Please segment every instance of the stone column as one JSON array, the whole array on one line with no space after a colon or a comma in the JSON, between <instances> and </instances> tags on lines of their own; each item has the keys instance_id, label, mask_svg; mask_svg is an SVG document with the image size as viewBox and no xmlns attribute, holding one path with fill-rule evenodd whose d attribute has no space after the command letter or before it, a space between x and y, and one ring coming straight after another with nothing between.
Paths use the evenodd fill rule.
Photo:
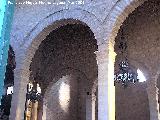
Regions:
<instances>
[{"instance_id":1,"label":"stone column","mask_svg":"<svg viewBox=\"0 0 160 120\"><path fill-rule=\"evenodd\" d=\"M38 118L36 119L41 120L42 120L43 112L43 101L39 101L38 104Z\"/></svg>"},{"instance_id":2,"label":"stone column","mask_svg":"<svg viewBox=\"0 0 160 120\"><path fill-rule=\"evenodd\" d=\"M150 120L160 120L159 110L158 97L158 88L156 87L157 85L156 86L157 82L156 84L156 78L152 77L151 79L147 81L147 90L149 103L150 113Z\"/></svg>"},{"instance_id":3,"label":"stone column","mask_svg":"<svg viewBox=\"0 0 160 120\"><path fill-rule=\"evenodd\" d=\"M95 110L95 106L96 102L95 104L96 100L96 96L91 95L87 95L86 98L86 120L95 120L95 113L96 115Z\"/></svg>"},{"instance_id":4,"label":"stone column","mask_svg":"<svg viewBox=\"0 0 160 120\"><path fill-rule=\"evenodd\" d=\"M96 52L98 68L98 120L115 120L115 94L114 77L114 67L115 57L116 55L114 51L114 45L110 43L106 44L103 44L98 46L98 51Z\"/></svg>"},{"instance_id":5,"label":"stone column","mask_svg":"<svg viewBox=\"0 0 160 120\"><path fill-rule=\"evenodd\" d=\"M47 118L47 104L45 103L43 103L43 113L42 120L46 120Z\"/></svg>"},{"instance_id":6,"label":"stone column","mask_svg":"<svg viewBox=\"0 0 160 120\"><path fill-rule=\"evenodd\" d=\"M32 102L29 100L27 100L26 105L25 115L25 119L23 120L31 120L31 116L32 106Z\"/></svg>"},{"instance_id":7,"label":"stone column","mask_svg":"<svg viewBox=\"0 0 160 120\"><path fill-rule=\"evenodd\" d=\"M25 103L26 101L27 85L29 78L29 74L31 74L22 69L17 69L16 67L15 71L14 76L15 74L14 79L14 86L13 91L14 91L12 99L11 108L10 120L24 120Z\"/></svg>"},{"instance_id":8,"label":"stone column","mask_svg":"<svg viewBox=\"0 0 160 120\"><path fill-rule=\"evenodd\" d=\"M32 103L32 111L31 120L37 120L38 114L38 101L36 101Z\"/></svg>"}]
</instances>

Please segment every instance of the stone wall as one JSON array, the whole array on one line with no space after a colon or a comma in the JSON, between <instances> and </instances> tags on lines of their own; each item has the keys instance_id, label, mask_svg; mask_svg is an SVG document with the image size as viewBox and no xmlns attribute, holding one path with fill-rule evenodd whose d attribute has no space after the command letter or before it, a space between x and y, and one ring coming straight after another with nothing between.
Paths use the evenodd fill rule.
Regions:
<instances>
[{"instance_id":1,"label":"stone wall","mask_svg":"<svg viewBox=\"0 0 160 120\"><path fill-rule=\"evenodd\" d=\"M64 76L57 81L52 87L47 90L45 95L44 98L44 103L45 107L43 109L43 118L44 120L86 120L86 103L87 95L84 91L85 87L81 81L85 80L85 78L81 76L84 76L80 74L76 74L75 70L74 73ZM45 113L46 115L46 119L45 118Z\"/></svg>"},{"instance_id":2,"label":"stone wall","mask_svg":"<svg viewBox=\"0 0 160 120\"><path fill-rule=\"evenodd\" d=\"M117 83L115 84L116 90L116 120L150 120L149 103L146 89L147 88L146 83L146 82L143 83L129 84L130 85L126 88L125 88L120 84L122 83Z\"/></svg>"},{"instance_id":3,"label":"stone wall","mask_svg":"<svg viewBox=\"0 0 160 120\"><path fill-rule=\"evenodd\" d=\"M70 75L66 76L64 76L51 87L49 91L47 91L44 100L44 104L46 107L43 111L43 119L45 120L75 120L79 117L77 115L78 109L78 105L77 101L78 97L77 79L74 77ZM46 119L44 117L46 112ZM82 105L81 107L83 107Z\"/></svg>"}]
</instances>

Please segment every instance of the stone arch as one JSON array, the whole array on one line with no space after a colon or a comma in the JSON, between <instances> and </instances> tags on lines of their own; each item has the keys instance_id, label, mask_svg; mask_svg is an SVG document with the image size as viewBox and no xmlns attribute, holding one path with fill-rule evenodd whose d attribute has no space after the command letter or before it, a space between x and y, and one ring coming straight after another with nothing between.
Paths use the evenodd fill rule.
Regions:
<instances>
[{"instance_id":1,"label":"stone arch","mask_svg":"<svg viewBox=\"0 0 160 120\"><path fill-rule=\"evenodd\" d=\"M22 72L27 73L28 76L30 73L29 66L30 68L30 63L32 62L32 58L34 57L36 51L41 43L46 37L48 34L54 30L55 30L63 26L70 24L81 24L90 28L90 31L94 33L93 34L98 45L98 42L99 38L97 41L95 33L92 30L90 26L87 25L89 24L84 23L84 22L77 19L74 19L70 18L68 19L61 19L56 21L55 20L52 24L50 20L49 22L44 24L44 25L48 24L47 25L44 29L42 28L42 31L38 31L40 32L38 35L33 32L33 33L30 34L35 34L33 40L29 38L31 37L32 39L33 35L29 36L27 40L25 40L26 42L22 48L25 48L26 49L25 54L25 56L23 56L22 61L23 59L22 64L23 62L22 66L19 67L21 68L27 68L24 70L25 69L20 69ZM98 82L96 78L93 82L92 91L90 92L94 93L96 92L97 82ZM62 68L58 70L60 71L64 69L74 69L70 67L67 68ZM78 70L76 71L83 72L79 70ZM96 28L93 29L96 31ZM37 32L36 29L35 32ZM54 17L53 15L52 17ZM39 26L41 27L43 26ZM75 68L74 70L76 70ZM98 26L98 23L97 24Z\"/></svg>"},{"instance_id":2,"label":"stone arch","mask_svg":"<svg viewBox=\"0 0 160 120\"><path fill-rule=\"evenodd\" d=\"M104 21L104 24L107 35L106 33L106 39L104 42L106 41L109 45L114 46L115 42L115 39L120 28L122 24L126 19L129 15L130 14L138 7L142 5L146 0L120 0L122 1L118 1L114 7L112 9L110 13L106 18ZM142 71L144 71L144 73L148 80L147 83L147 92L149 101L150 113L150 119L159 119L159 110L157 110L157 107L159 107L157 100L158 91L156 85L159 74L159 71L156 72L158 73L153 73L150 68L144 68L146 67L142 68ZM149 70L148 71L148 72L145 70L145 69ZM139 63L138 66L140 65L141 66Z\"/></svg>"},{"instance_id":3,"label":"stone arch","mask_svg":"<svg viewBox=\"0 0 160 120\"><path fill-rule=\"evenodd\" d=\"M61 26L63 26L67 24L80 24L78 23L84 24L90 27L91 31L95 34L95 38L97 39L101 36L100 34L100 30L102 29L101 25L101 21L93 14L87 11L79 9L75 9L67 10L64 9L53 13L48 16L42 20L36 25L35 26L28 34L24 39L23 41L24 41L22 45L23 46L27 47L32 41L33 40L38 36L40 36L39 33L41 33L45 27L45 33L47 34L53 30Z\"/></svg>"},{"instance_id":4,"label":"stone arch","mask_svg":"<svg viewBox=\"0 0 160 120\"><path fill-rule=\"evenodd\" d=\"M130 14L139 6L143 4L143 3L148 0L121 0L117 2L113 7L108 15L105 19L103 23L105 27L106 35L107 41L110 43L114 46L115 41L115 37L117 36L118 31L120 28L122 24L126 19L129 15ZM104 43L106 41L105 39Z\"/></svg>"},{"instance_id":5,"label":"stone arch","mask_svg":"<svg viewBox=\"0 0 160 120\"><path fill-rule=\"evenodd\" d=\"M21 47L23 49L20 54L22 54L17 61L21 61L22 65L21 63L20 68L25 68L28 70L24 73L29 73L29 66L34 55L36 50L38 49L38 47L40 44L51 31L55 30L55 29L68 24L81 24L89 26L91 30L94 34L96 41L97 39L97 44L101 44L102 32L101 32L103 29L99 20L93 15L85 10L74 9L72 10L64 10L56 12L48 16L40 22L28 33L27 37L24 38L24 42Z\"/></svg>"},{"instance_id":6,"label":"stone arch","mask_svg":"<svg viewBox=\"0 0 160 120\"><path fill-rule=\"evenodd\" d=\"M100 21L93 15L85 11L81 10L63 10L58 12L57 12L50 15L37 24L27 36L28 37L24 38L24 43L20 46L19 51L17 51L18 56L16 60L18 63L17 67L15 70L15 75L16 73L15 80L15 84L17 91L15 90L13 90L17 92L13 97L13 101L17 101L18 102L17 98L19 99L23 99L22 101L26 98L25 93L27 92L26 87L29 80L30 72L29 68L35 53L41 43L50 32L62 26L69 24L81 24L90 27L91 31L94 33L94 37L99 40L101 36L100 33L99 33L102 28L101 29ZM11 116L9 117L12 119L22 119L23 117L23 111L20 111L20 109L24 110L25 105L21 104L16 104L12 102L13 106L11 109L13 110L16 109L17 111L12 112ZM93 23L92 21L93 19Z\"/></svg>"}]
</instances>

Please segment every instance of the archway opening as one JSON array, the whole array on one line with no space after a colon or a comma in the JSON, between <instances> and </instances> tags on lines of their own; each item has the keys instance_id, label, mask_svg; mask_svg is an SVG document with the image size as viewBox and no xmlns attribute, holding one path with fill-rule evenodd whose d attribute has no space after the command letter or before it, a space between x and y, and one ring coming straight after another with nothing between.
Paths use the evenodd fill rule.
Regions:
<instances>
[{"instance_id":1,"label":"archway opening","mask_svg":"<svg viewBox=\"0 0 160 120\"><path fill-rule=\"evenodd\" d=\"M133 120L137 119L140 120L144 120L142 119L148 120L153 117L149 116L152 115L150 109L149 105L149 101L147 92L146 88L149 86L149 82L145 82L146 78L144 78L144 76L146 77L146 73L150 73L153 74L157 73L158 69L159 69L157 65L158 64L159 64L158 56L156 54L158 50L159 52L159 47L158 47L160 43L158 42L159 38L159 21L159 17L158 17L160 13L159 9L160 7L159 1L150 1L150 0L145 2L134 11L128 17L123 23L119 30L119 31L115 40L115 51L117 54L115 65L115 73L119 68L118 64L120 63L122 57L119 48L119 44L122 37L122 35L125 39L127 45L126 54L128 62L129 62L132 69L135 73L139 73L139 77L140 75L142 76L137 83L133 84L134 83L129 83L128 87L124 89L121 84L122 83L117 83L115 84L116 90L116 119L119 120L123 119L124 120ZM147 75L147 78L152 77ZM145 71L145 75L143 72L141 71Z\"/></svg>"},{"instance_id":2,"label":"archway opening","mask_svg":"<svg viewBox=\"0 0 160 120\"><path fill-rule=\"evenodd\" d=\"M82 120L86 120L88 116L92 118L95 110L92 111L95 101L92 101L92 96L94 96L96 91L91 90L97 83L97 75L98 73L95 51L97 51L97 42L95 38L93 33L87 25L77 23L79 24L68 24L61 26L54 30L48 35L46 37L39 46L32 60L30 67L31 74L30 81L36 81L40 85L42 92L42 98L38 105L38 109L39 113L37 113L38 120L40 120L43 118L47 120L50 119L73 120L77 119Z\"/></svg>"}]
</instances>

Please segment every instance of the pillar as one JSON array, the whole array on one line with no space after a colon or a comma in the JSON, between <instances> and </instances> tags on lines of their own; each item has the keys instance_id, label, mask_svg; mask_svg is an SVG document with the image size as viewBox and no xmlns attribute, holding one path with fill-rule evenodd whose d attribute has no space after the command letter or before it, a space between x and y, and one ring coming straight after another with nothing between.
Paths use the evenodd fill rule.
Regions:
<instances>
[{"instance_id":1,"label":"pillar","mask_svg":"<svg viewBox=\"0 0 160 120\"><path fill-rule=\"evenodd\" d=\"M31 118L32 104L33 103L29 100L27 100L26 103L25 118L24 120L32 120L29 118Z\"/></svg>"},{"instance_id":2,"label":"pillar","mask_svg":"<svg viewBox=\"0 0 160 120\"><path fill-rule=\"evenodd\" d=\"M87 95L86 98L86 120L95 120L95 113L96 115L95 110L96 100L96 96L92 95Z\"/></svg>"},{"instance_id":3,"label":"pillar","mask_svg":"<svg viewBox=\"0 0 160 120\"><path fill-rule=\"evenodd\" d=\"M38 101L36 101L32 103L32 111L31 120L37 120L38 114Z\"/></svg>"},{"instance_id":4,"label":"pillar","mask_svg":"<svg viewBox=\"0 0 160 120\"><path fill-rule=\"evenodd\" d=\"M151 77L151 79L147 81L147 90L149 103L150 113L150 120L160 120L159 110L158 97L158 91L156 79L157 78Z\"/></svg>"},{"instance_id":5,"label":"pillar","mask_svg":"<svg viewBox=\"0 0 160 120\"><path fill-rule=\"evenodd\" d=\"M43 103L43 113L42 120L46 120L47 116L47 104L45 103Z\"/></svg>"},{"instance_id":6,"label":"pillar","mask_svg":"<svg viewBox=\"0 0 160 120\"><path fill-rule=\"evenodd\" d=\"M14 86L13 90L14 92L12 98L11 109L10 120L23 120L24 118L25 104L26 100L27 86L29 79L29 77L30 73L23 69L20 69L16 68L15 71L14 76L15 74L14 79Z\"/></svg>"},{"instance_id":7,"label":"pillar","mask_svg":"<svg viewBox=\"0 0 160 120\"><path fill-rule=\"evenodd\" d=\"M43 112L43 101L42 100L38 102L38 118L36 119L41 120L42 120Z\"/></svg>"},{"instance_id":8,"label":"pillar","mask_svg":"<svg viewBox=\"0 0 160 120\"><path fill-rule=\"evenodd\" d=\"M114 44L110 43L106 43L98 46L98 51L96 53L97 58L98 72L98 120L115 120L115 94L114 77L114 67L115 57L116 55L114 51Z\"/></svg>"}]
</instances>

